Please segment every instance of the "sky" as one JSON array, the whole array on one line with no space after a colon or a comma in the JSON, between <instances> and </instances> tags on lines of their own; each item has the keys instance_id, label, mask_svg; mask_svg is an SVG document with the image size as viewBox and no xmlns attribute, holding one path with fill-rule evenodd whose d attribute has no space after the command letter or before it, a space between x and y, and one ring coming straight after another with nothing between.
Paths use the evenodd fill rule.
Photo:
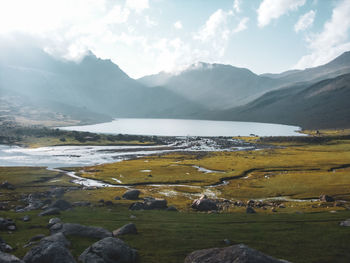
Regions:
<instances>
[{"instance_id":1,"label":"sky","mask_svg":"<svg viewBox=\"0 0 350 263\"><path fill-rule=\"evenodd\" d=\"M90 50L99 58L110 59L130 76L136 78L162 71L177 72L196 62L219 63L248 68L257 74L268 73L277 73L292 69L302 69L324 64L346 51L350 50L350 0L0 0L0 36L12 37L20 33L35 39L45 51L59 58L78 61Z\"/></svg>"}]
</instances>

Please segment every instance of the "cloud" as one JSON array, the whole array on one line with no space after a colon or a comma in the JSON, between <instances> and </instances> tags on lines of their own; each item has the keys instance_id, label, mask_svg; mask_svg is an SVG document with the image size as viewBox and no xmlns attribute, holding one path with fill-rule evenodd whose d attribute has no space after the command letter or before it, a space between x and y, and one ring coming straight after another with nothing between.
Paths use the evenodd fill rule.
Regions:
<instances>
[{"instance_id":1,"label":"cloud","mask_svg":"<svg viewBox=\"0 0 350 263\"><path fill-rule=\"evenodd\" d=\"M277 19L281 16L285 14L290 11L294 11L305 4L306 0L263 0L263 1L260 5L257 11L258 15L258 26L261 27L267 26L273 19Z\"/></svg>"},{"instance_id":2,"label":"cloud","mask_svg":"<svg viewBox=\"0 0 350 263\"><path fill-rule=\"evenodd\" d=\"M233 31L233 33L237 33L243 31L247 29L247 23L249 22L249 18L247 17L243 17L245 18L242 18L237 26Z\"/></svg>"},{"instance_id":3,"label":"cloud","mask_svg":"<svg viewBox=\"0 0 350 263\"><path fill-rule=\"evenodd\" d=\"M125 6L128 8L137 12L141 12L145 9L149 8L149 1L147 0L126 0L126 2Z\"/></svg>"},{"instance_id":4,"label":"cloud","mask_svg":"<svg viewBox=\"0 0 350 263\"><path fill-rule=\"evenodd\" d=\"M233 9L236 13L240 13L241 11L241 7L240 9L241 5L241 0L234 0Z\"/></svg>"},{"instance_id":5,"label":"cloud","mask_svg":"<svg viewBox=\"0 0 350 263\"><path fill-rule=\"evenodd\" d=\"M172 25L177 29L182 29L183 25L182 27L182 22L181 21L177 21Z\"/></svg>"},{"instance_id":6,"label":"cloud","mask_svg":"<svg viewBox=\"0 0 350 263\"><path fill-rule=\"evenodd\" d=\"M320 65L326 63L331 60L338 56L342 53L346 51L350 50L349 32L350 28L350 1L346 0L338 2L338 3L333 10L331 18L325 23L322 32L310 36L306 39L311 53L302 57L295 66L295 68L301 68L312 67Z\"/></svg>"},{"instance_id":7,"label":"cloud","mask_svg":"<svg viewBox=\"0 0 350 263\"><path fill-rule=\"evenodd\" d=\"M157 21L152 19L147 15L145 17L146 25L149 27L157 26L158 24L158 22Z\"/></svg>"},{"instance_id":8,"label":"cloud","mask_svg":"<svg viewBox=\"0 0 350 263\"><path fill-rule=\"evenodd\" d=\"M299 19L295 25L294 28L295 32L303 31L312 26L314 21L316 12L312 10L299 17Z\"/></svg>"},{"instance_id":9,"label":"cloud","mask_svg":"<svg viewBox=\"0 0 350 263\"><path fill-rule=\"evenodd\" d=\"M222 10L223 9L218 9L217 11L212 14L206 22L205 24L200 30L194 37L194 38L202 41L206 41L216 36L218 32L219 29L225 26L227 19L227 13Z\"/></svg>"}]
</instances>

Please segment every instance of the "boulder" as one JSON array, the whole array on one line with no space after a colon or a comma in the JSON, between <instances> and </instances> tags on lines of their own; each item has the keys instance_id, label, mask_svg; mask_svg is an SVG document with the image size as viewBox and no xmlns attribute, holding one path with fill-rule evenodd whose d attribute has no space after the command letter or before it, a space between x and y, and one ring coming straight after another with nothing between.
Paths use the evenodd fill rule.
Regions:
<instances>
[{"instance_id":1,"label":"boulder","mask_svg":"<svg viewBox=\"0 0 350 263\"><path fill-rule=\"evenodd\" d=\"M60 209L55 207L51 207L53 208L49 208L45 210L38 214L38 216L56 215L60 214Z\"/></svg>"},{"instance_id":2,"label":"boulder","mask_svg":"<svg viewBox=\"0 0 350 263\"><path fill-rule=\"evenodd\" d=\"M270 256L264 254L243 244L238 244L240 245L235 245L223 248L216 248L206 249L195 251L188 255L185 259L184 263L221 263L225 262L230 263L228 262L241 263L282 263L282 262L286 263L287 261L276 259Z\"/></svg>"},{"instance_id":3,"label":"boulder","mask_svg":"<svg viewBox=\"0 0 350 263\"><path fill-rule=\"evenodd\" d=\"M91 203L87 201L76 201L78 202L73 202L72 205L76 207L80 207L89 206L91 205Z\"/></svg>"},{"instance_id":4,"label":"boulder","mask_svg":"<svg viewBox=\"0 0 350 263\"><path fill-rule=\"evenodd\" d=\"M207 211L218 210L218 207L215 201L211 199L208 199L206 195L202 195L199 199L194 200L194 201L191 206L194 209L198 211Z\"/></svg>"},{"instance_id":5,"label":"boulder","mask_svg":"<svg viewBox=\"0 0 350 263\"><path fill-rule=\"evenodd\" d=\"M54 225L58 223L61 223L61 219L56 217L57 218L51 218L48 223L47 227L49 228Z\"/></svg>"},{"instance_id":6,"label":"boulder","mask_svg":"<svg viewBox=\"0 0 350 263\"><path fill-rule=\"evenodd\" d=\"M112 233L109 231L103 228L99 227L87 226L78 224L70 223L58 223L54 225L50 228L50 230L51 234L60 233L64 234L65 236L72 235L78 236L85 237L100 239L107 237L111 237Z\"/></svg>"},{"instance_id":7,"label":"boulder","mask_svg":"<svg viewBox=\"0 0 350 263\"><path fill-rule=\"evenodd\" d=\"M336 200L332 197L327 195L322 195L319 197L320 201L325 202L333 202Z\"/></svg>"},{"instance_id":8,"label":"boulder","mask_svg":"<svg viewBox=\"0 0 350 263\"><path fill-rule=\"evenodd\" d=\"M29 251L27 253L23 258L24 262L29 263L74 263L76 262L70 252L67 248L67 244L70 244L61 233L49 237L43 238L38 245L34 247Z\"/></svg>"},{"instance_id":9,"label":"boulder","mask_svg":"<svg viewBox=\"0 0 350 263\"><path fill-rule=\"evenodd\" d=\"M121 240L116 238L111 237L107 237L93 244L89 247L80 255L79 260L85 263L135 263L137 259L137 250L132 249Z\"/></svg>"},{"instance_id":10,"label":"boulder","mask_svg":"<svg viewBox=\"0 0 350 263\"><path fill-rule=\"evenodd\" d=\"M15 189L14 185L11 184L7 181L5 181L0 184L0 188L10 190L15 190Z\"/></svg>"},{"instance_id":11,"label":"boulder","mask_svg":"<svg viewBox=\"0 0 350 263\"><path fill-rule=\"evenodd\" d=\"M26 222L30 221L30 216L29 215L25 215L22 219L25 223Z\"/></svg>"},{"instance_id":12,"label":"boulder","mask_svg":"<svg viewBox=\"0 0 350 263\"><path fill-rule=\"evenodd\" d=\"M249 205L246 209L246 213L251 214L253 214L257 212L251 207Z\"/></svg>"},{"instance_id":13,"label":"boulder","mask_svg":"<svg viewBox=\"0 0 350 263\"><path fill-rule=\"evenodd\" d=\"M43 234L39 234L37 235L36 235L31 238L30 238L29 242L38 241L45 237L45 235Z\"/></svg>"},{"instance_id":14,"label":"boulder","mask_svg":"<svg viewBox=\"0 0 350 263\"><path fill-rule=\"evenodd\" d=\"M348 219L347 219L344 221L340 222L340 226L349 227L350 227L350 218Z\"/></svg>"},{"instance_id":15,"label":"boulder","mask_svg":"<svg viewBox=\"0 0 350 263\"><path fill-rule=\"evenodd\" d=\"M14 249L9 245L0 237L0 251L5 252L7 253L12 251Z\"/></svg>"},{"instance_id":16,"label":"boulder","mask_svg":"<svg viewBox=\"0 0 350 263\"><path fill-rule=\"evenodd\" d=\"M141 193L140 191L136 189L131 189L133 190L129 190L124 193L122 197L123 198L129 200L138 200L139 198L139 194Z\"/></svg>"},{"instance_id":17,"label":"boulder","mask_svg":"<svg viewBox=\"0 0 350 263\"><path fill-rule=\"evenodd\" d=\"M9 230L11 231L16 230L16 225L12 219L8 218L7 219L3 218L0 217L0 230Z\"/></svg>"},{"instance_id":18,"label":"boulder","mask_svg":"<svg viewBox=\"0 0 350 263\"><path fill-rule=\"evenodd\" d=\"M125 225L120 228L113 231L113 236L116 237L123 235L130 234L137 234L137 229L134 223L130 223Z\"/></svg>"},{"instance_id":19,"label":"boulder","mask_svg":"<svg viewBox=\"0 0 350 263\"><path fill-rule=\"evenodd\" d=\"M57 200L49 206L52 208L57 208L64 211L65 210L72 208L72 205L67 201L60 199L61 200Z\"/></svg>"},{"instance_id":20,"label":"boulder","mask_svg":"<svg viewBox=\"0 0 350 263\"><path fill-rule=\"evenodd\" d=\"M167 209L167 201L164 199L160 199L148 198L143 202L137 202L132 204L129 208L131 210L145 210L162 209Z\"/></svg>"},{"instance_id":21,"label":"boulder","mask_svg":"<svg viewBox=\"0 0 350 263\"><path fill-rule=\"evenodd\" d=\"M5 253L0 251L0 262L3 263L24 263L24 262L13 255Z\"/></svg>"},{"instance_id":22,"label":"boulder","mask_svg":"<svg viewBox=\"0 0 350 263\"><path fill-rule=\"evenodd\" d=\"M50 191L50 195L57 198L61 198L64 194L65 193L65 189L60 187L56 187L58 188L55 188Z\"/></svg>"}]
</instances>

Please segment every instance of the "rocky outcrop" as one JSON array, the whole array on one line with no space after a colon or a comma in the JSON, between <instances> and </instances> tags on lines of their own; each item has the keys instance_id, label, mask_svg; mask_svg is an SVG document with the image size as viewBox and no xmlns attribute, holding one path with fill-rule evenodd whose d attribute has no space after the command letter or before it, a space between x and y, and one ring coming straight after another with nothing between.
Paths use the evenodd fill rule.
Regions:
<instances>
[{"instance_id":1,"label":"rocky outcrop","mask_svg":"<svg viewBox=\"0 0 350 263\"><path fill-rule=\"evenodd\" d=\"M38 245L34 247L25 255L23 259L25 263L49 263L47 262L54 263L74 263L76 262L67 247L69 245L69 241L60 233L44 238L43 238Z\"/></svg>"},{"instance_id":2,"label":"rocky outcrop","mask_svg":"<svg viewBox=\"0 0 350 263\"><path fill-rule=\"evenodd\" d=\"M0 251L4 252L8 252L7 253L12 251L14 249L9 245L0 237Z\"/></svg>"},{"instance_id":3,"label":"rocky outcrop","mask_svg":"<svg viewBox=\"0 0 350 263\"><path fill-rule=\"evenodd\" d=\"M53 208L49 208L45 210L38 214L38 216L56 215L60 214L60 209L55 207L51 207Z\"/></svg>"},{"instance_id":4,"label":"rocky outcrop","mask_svg":"<svg viewBox=\"0 0 350 263\"><path fill-rule=\"evenodd\" d=\"M319 197L320 201L325 202L333 202L336 200L334 198L328 195L322 195Z\"/></svg>"},{"instance_id":5,"label":"rocky outcrop","mask_svg":"<svg viewBox=\"0 0 350 263\"><path fill-rule=\"evenodd\" d=\"M276 259L270 256L264 254L243 244L238 244L240 245L235 245L223 248L216 248L206 249L195 251L188 255L185 259L184 263L221 263L225 262L230 263L276 263L282 263L282 262L286 263L287 261Z\"/></svg>"},{"instance_id":6,"label":"rocky outcrop","mask_svg":"<svg viewBox=\"0 0 350 263\"><path fill-rule=\"evenodd\" d=\"M340 226L346 227L350 227L350 218L348 219L347 219L344 221L340 222Z\"/></svg>"},{"instance_id":7,"label":"rocky outcrop","mask_svg":"<svg viewBox=\"0 0 350 263\"><path fill-rule=\"evenodd\" d=\"M7 181L5 181L0 184L0 189L15 190L15 189L14 185L11 184Z\"/></svg>"},{"instance_id":8,"label":"rocky outcrop","mask_svg":"<svg viewBox=\"0 0 350 263\"><path fill-rule=\"evenodd\" d=\"M14 221L12 219L8 218L1 218L0 216L0 230L7 230L12 231L16 230L16 225Z\"/></svg>"},{"instance_id":9,"label":"rocky outcrop","mask_svg":"<svg viewBox=\"0 0 350 263\"><path fill-rule=\"evenodd\" d=\"M0 262L3 263L24 263L24 262L13 255L5 253L0 251Z\"/></svg>"},{"instance_id":10,"label":"rocky outcrop","mask_svg":"<svg viewBox=\"0 0 350 263\"><path fill-rule=\"evenodd\" d=\"M138 200L139 198L139 194L141 193L140 191L136 189L131 189L133 190L129 190L124 193L122 197L123 199L132 200Z\"/></svg>"},{"instance_id":11,"label":"rocky outcrop","mask_svg":"<svg viewBox=\"0 0 350 263\"><path fill-rule=\"evenodd\" d=\"M137 229L134 223L130 223L125 225L120 228L113 231L113 236L116 237L123 235L130 234L137 234Z\"/></svg>"},{"instance_id":12,"label":"rocky outcrop","mask_svg":"<svg viewBox=\"0 0 350 263\"><path fill-rule=\"evenodd\" d=\"M254 214L257 212L254 210L255 209L249 206L246 208L246 213L250 214Z\"/></svg>"},{"instance_id":13,"label":"rocky outcrop","mask_svg":"<svg viewBox=\"0 0 350 263\"><path fill-rule=\"evenodd\" d=\"M72 208L72 205L67 201L60 199L61 200L57 200L50 205L50 208L57 208L63 211L68 209Z\"/></svg>"},{"instance_id":14,"label":"rocky outcrop","mask_svg":"<svg viewBox=\"0 0 350 263\"><path fill-rule=\"evenodd\" d=\"M132 249L121 240L116 238L111 237L107 237L95 243L89 247L80 255L79 260L85 263L135 263L137 259L137 250Z\"/></svg>"},{"instance_id":15,"label":"rocky outcrop","mask_svg":"<svg viewBox=\"0 0 350 263\"><path fill-rule=\"evenodd\" d=\"M218 210L218 207L215 201L211 199L208 199L206 195L202 195L199 199L194 200L194 201L191 206L194 209L198 211L207 211Z\"/></svg>"},{"instance_id":16,"label":"rocky outcrop","mask_svg":"<svg viewBox=\"0 0 350 263\"><path fill-rule=\"evenodd\" d=\"M61 233L67 236L71 235L85 237L100 239L107 237L111 237L112 233L109 231L103 228L99 227L87 226L78 224L70 223L58 223L51 226L50 230L51 234Z\"/></svg>"},{"instance_id":17,"label":"rocky outcrop","mask_svg":"<svg viewBox=\"0 0 350 263\"><path fill-rule=\"evenodd\" d=\"M145 201L143 202L137 202L132 204L129 208L131 210L149 210L158 209L160 210L169 208L167 206L167 201L164 199L145 198Z\"/></svg>"}]
</instances>

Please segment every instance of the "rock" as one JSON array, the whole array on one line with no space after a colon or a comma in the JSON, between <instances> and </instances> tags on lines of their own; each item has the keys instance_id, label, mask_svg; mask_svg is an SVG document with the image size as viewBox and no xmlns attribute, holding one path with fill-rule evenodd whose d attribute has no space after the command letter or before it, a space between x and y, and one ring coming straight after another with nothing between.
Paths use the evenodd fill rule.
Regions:
<instances>
[{"instance_id":1,"label":"rock","mask_svg":"<svg viewBox=\"0 0 350 263\"><path fill-rule=\"evenodd\" d=\"M253 214L257 212L251 207L249 205L246 209L246 213L251 214Z\"/></svg>"},{"instance_id":2,"label":"rock","mask_svg":"<svg viewBox=\"0 0 350 263\"><path fill-rule=\"evenodd\" d=\"M15 189L14 185L11 184L7 181L5 181L0 184L0 188L10 190L15 190Z\"/></svg>"},{"instance_id":3,"label":"rock","mask_svg":"<svg viewBox=\"0 0 350 263\"><path fill-rule=\"evenodd\" d=\"M7 219L3 218L0 217L0 230L12 230L10 231L16 230L16 225L12 219L8 218Z\"/></svg>"},{"instance_id":4,"label":"rock","mask_svg":"<svg viewBox=\"0 0 350 263\"><path fill-rule=\"evenodd\" d=\"M41 216L54 215L60 214L60 209L58 208L52 207L54 208L49 208L38 214L38 216Z\"/></svg>"},{"instance_id":5,"label":"rock","mask_svg":"<svg viewBox=\"0 0 350 263\"><path fill-rule=\"evenodd\" d=\"M113 199L116 200L121 200L121 197L117 196Z\"/></svg>"},{"instance_id":6,"label":"rock","mask_svg":"<svg viewBox=\"0 0 350 263\"><path fill-rule=\"evenodd\" d=\"M30 219L29 215L25 215L22 219L25 223L26 222L30 221Z\"/></svg>"},{"instance_id":7,"label":"rock","mask_svg":"<svg viewBox=\"0 0 350 263\"><path fill-rule=\"evenodd\" d=\"M49 206L51 207L49 208L57 208L64 211L65 210L72 208L72 205L68 202L64 200L60 199L61 200L57 200Z\"/></svg>"},{"instance_id":8,"label":"rock","mask_svg":"<svg viewBox=\"0 0 350 263\"><path fill-rule=\"evenodd\" d=\"M78 224L70 223L58 223L54 225L50 228L50 230L51 234L60 233L64 234L66 236L71 235L101 239L107 237L111 237L112 233L109 231L103 228L99 227L87 226Z\"/></svg>"},{"instance_id":9,"label":"rock","mask_svg":"<svg viewBox=\"0 0 350 263\"><path fill-rule=\"evenodd\" d=\"M169 206L166 210L168 211L172 211L176 212L179 210L177 208L173 206Z\"/></svg>"},{"instance_id":10,"label":"rock","mask_svg":"<svg viewBox=\"0 0 350 263\"><path fill-rule=\"evenodd\" d=\"M45 235L43 234L39 234L37 235L36 235L31 238L30 238L29 242L38 241L45 237Z\"/></svg>"},{"instance_id":11,"label":"rock","mask_svg":"<svg viewBox=\"0 0 350 263\"><path fill-rule=\"evenodd\" d=\"M58 223L61 223L61 219L59 218L51 218L48 223L47 227L50 228L52 228L50 227Z\"/></svg>"},{"instance_id":12,"label":"rock","mask_svg":"<svg viewBox=\"0 0 350 263\"><path fill-rule=\"evenodd\" d=\"M0 237L0 251L8 253L9 252L13 251L13 248L9 245Z\"/></svg>"},{"instance_id":13,"label":"rock","mask_svg":"<svg viewBox=\"0 0 350 263\"><path fill-rule=\"evenodd\" d=\"M131 223L127 224L118 229L113 231L113 236L116 237L123 235L130 234L137 234L137 230L135 225L134 223Z\"/></svg>"},{"instance_id":14,"label":"rock","mask_svg":"<svg viewBox=\"0 0 350 263\"><path fill-rule=\"evenodd\" d=\"M216 248L206 249L195 251L188 255L185 259L184 263L221 263L225 262L230 263L228 262L241 263L282 263L282 262L286 263L286 261L276 259L270 256L264 254L243 244L238 244L240 245L235 245L223 248Z\"/></svg>"},{"instance_id":15,"label":"rock","mask_svg":"<svg viewBox=\"0 0 350 263\"><path fill-rule=\"evenodd\" d=\"M67 247L68 242L63 235L60 233L55 235L48 237L42 239L38 245L34 247L24 256L23 260L27 263L49 263L47 262L54 263L74 263L76 262Z\"/></svg>"},{"instance_id":16,"label":"rock","mask_svg":"<svg viewBox=\"0 0 350 263\"><path fill-rule=\"evenodd\" d=\"M86 201L76 201L78 202L73 202L72 205L76 207L80 207L89 206L91 205L91 203Z\"/></svg>"},{"instance_id":17,"label":"rock","mask_svg":"<svg viewBox=\"0 0 350 263\"><path fill-rule=\"evenodd\" d=\"M0 251L0 262L3 263L24 263L24 262L13 255L5 253Z\"/></svg>"},{"instance_id":18,"label":"rock","mask_svg":"<svg viewBox=\"0 0 350 263\"><path fill-rule=\"evenodd\" d=\"M137 200L139 199L139 195L141 192L139 190L135 189L131 190L129 190L124 193L122 197L123 199L132 200Z\"/></svg>"},{"instance_id":19,"label":"rock","mask_svg":"<svg viewBox=\"0 0 350 263\"><path fill-rule=\"evenodd\" d=\"M131 210L143 210L162 209L167 209L167 201L164 199L160 199L148 198L143 202L138 202L131 204L132 205L128 208Z\"/></svg>"},{"instance_id":20,"label":"rock","mask_svg":"<svg viewBox=\"0 0 350 263\"><path fill-rule=\"evenodd\" d=\"M107 206L112 206L113 204L113 202L111 201L106 201L104 204Z\"/></svg>"},{"instance_id":21,"label":"rock","mask_svg":"<svg viewBox=\"0 0 350 263\"><path fill-rule=\"evenodd\" d=\"M230 245L231 243L232 242L228 239L224 239L223 241L225 245Z\"/></svg>"},{"instance_id":22,"label":"rock","mask_svg":"<svg viewBox=\"0 0 350 263\"><path fill-rule=\"evenodd\" d=\"M137 251L131 248L125 244L122 240L115 238L111 237L107 237L93 244L89 247L80 255L79 260L85 263L128 263L135 263L137 259Z\"/></svg>"},{"instance_id":23,"label":"rock","mask_svg":"<svg viewBox=\"0 0 350 263\"><path fill-rule=\"evenodd\" d=\"M340 222L340 226L349 227L350 227L350 218L348 219L347 219L344 221Z\"/></svg>"},{"instance_id":24,"label":"rock","mask_svg":"<svg viewBox=\"0 0 350 263\"><path fill-rule=\"evenodd\" d=\"M194 209L198 211L208 211L217 210L218 208L218 207L215 201L207 198L207 196L203 195L198 199L194 200L194 201L191 206Z\"/></svg>"},{"instance_id":25,"label":"rock","mask_svg":"<svg viewBox=\"0 0 350 263\"><path fill-rule=\"evenodd\" d=\"M271 208L271 212L276 212L278 211L274 208Z\"/></svg>"},{"instance_id":26,"label":"rock","mask_svg":"<svg viewBox=\"0 0 350 263\"><path fill-rule=\"evenodd\" d=\"M65 192L64 188L58 187L56 188L55 188L50 191L50 195L57 198L61 198L64 194Z\"/></svg>"},{"instance_id":27,"label":"rock","mask_svg":"<svg viewBox=\"0 0 350 263\"><path fill-rule=\"evenodd\" d=\"M333 202L336 200L332 197L327 195L322 195L319 197L320 201L325 202Z\"/></svg>"}]
</instances>

